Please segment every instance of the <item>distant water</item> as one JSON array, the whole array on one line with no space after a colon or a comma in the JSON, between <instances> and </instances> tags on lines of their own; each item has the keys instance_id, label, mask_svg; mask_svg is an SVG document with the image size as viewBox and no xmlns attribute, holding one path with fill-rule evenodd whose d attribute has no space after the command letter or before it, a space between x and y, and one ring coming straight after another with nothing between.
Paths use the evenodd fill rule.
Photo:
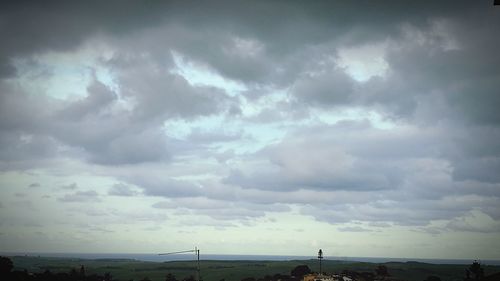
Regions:
<instances>
[{"instance_id":1,"label":"distant water","mask_svg":"<svg viewBox=\"0 0 500 281\"><path fill-rule=\"evenodd\" d=\"M194 254L178 254L161 256L157 254L146 254L108 253L18 253L6 252L0 254L7 256L30 256L53 257L70 258L93 259L131 259L135 260L156 262L192 260L196 258ZM470 264L474 261L471 259L428 259L404 258L369 257L324 257L328 260L335 260L349 262L354 261L375 263L396 262L407 262L411 261L435 264ZM200 260L226 260L279 261L316 259L315 256L272 255L227 255L205 254L200 254ZM500 260L480 260L481 263L487 265L500 265Z\"/></svg>"}]
</instances>

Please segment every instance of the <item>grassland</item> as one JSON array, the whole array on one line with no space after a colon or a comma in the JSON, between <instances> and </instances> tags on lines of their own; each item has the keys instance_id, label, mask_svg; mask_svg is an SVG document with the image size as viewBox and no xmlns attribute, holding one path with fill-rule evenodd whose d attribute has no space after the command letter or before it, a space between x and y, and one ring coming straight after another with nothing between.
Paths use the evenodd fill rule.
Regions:
<instances>
[{"instance_id":1,"label":"grassland","mask_svg":"<svg viewBox=\"0 0 500 281\"><path fill-rule=\"evenodd\" d=\"M11 256L16 270L27 270L31 272L41 272L47 270L54 272L67 272L74 268L78 270L83 264L87 274L97 273L101 275L108 271L115 279L124 280L140 280L146 277L153 281L163 281L168 273L174 274L178 280L196 273L196 263L192 261L148 262L124 259L83 259ZM238 281L246 277L260 278L266 275L283 274L289 275L291 270L298 265L308 265L313 271L318 269L318 260L282 261L225 261L201 260L200 265L203 281L218 281L224 279L228 281ZM391 275L401 280L420 281L431 275L439 276L442 281L453 281L464 280L466 265L443 265L412 262L391 262L382 264L388 268ZM323 271L330 272L340 272L344 270L351 270L361 272L372 272L380 264L372 263L323 260ZM486 275L500 271L500 266L484 266Z\"/></svg>"}]
</instances>

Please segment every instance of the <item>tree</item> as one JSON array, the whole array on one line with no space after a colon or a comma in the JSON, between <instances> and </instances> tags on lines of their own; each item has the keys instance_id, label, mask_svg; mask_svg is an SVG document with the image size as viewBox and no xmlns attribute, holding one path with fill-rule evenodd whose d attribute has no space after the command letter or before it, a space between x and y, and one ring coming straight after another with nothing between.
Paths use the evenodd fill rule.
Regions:
<instances>
[{"instance_id":1,"label":"tree","mask_svg":"<svg viewBox=\"0 0 500 281\"><path fill-rule=\"evenodd\" d=\"M297 265L291 272L291 276L302 278L303 276L311 273L311 272L310 268L306 265Z\"/></svg>"},{"instance_id":2,"label":"tree","mask_svg":"<svg viewBox=\"0 0 500 281\"><path fill-rule=\"evenodd\" d=\"M470 265L468 270L466 270L467 279L470 279L470 274L471 272L474 276L474 280L481 280L484 276L484 271L481 265L478 261L475 261Z\"/></svg>"},{"instance_id":3,"label":"tree","mask_svg":"<svg viewBox=\"0 0 500 281\"><path fill-rule=\"evenodd\" d=\"M191 275L189 276L184 278L182 281L196 281L196 279Z\"/></svg>"},{"instance_id":4,"label":"tree","mask_svg":"<svg viewBox=\"0 0 500 281\"><path fill-rule=\"evenodd\" d=\"M104 275L104 281L111 281L112 279L112 275L108 272L107 271Z\"/></svg>"},{"instance_id":5,"label":"tree","mask_svg":"<svg viewBox=\"0 0 500 281\"><path fill-rule=\"evenodd\" d=\"M0 275L3 276L9 274L13 268L13 263L10 258L0 256Z\"/></svg>"},{"instance_id":6,"label":"tree","mask_svg":"<svg viewBox=\"0 0 500 281\"><path fill-rule=\"evenodd\" d=\"M169 281L177 281L176 277L174 277L176 276L170 273L169 272L166 276L166 279L164 280Z\"/></svg>"},{"instance_id":7,"label":"tree","mask_svg":"<svg viewBox=\"0 0 500 281\"><path fill-rule=\"evenodd\" d=\"M379 265L375 270L376 275L381 276L389 276L388 269L387 267L383 265Z\"/></svg>"},{"instance_id":8,"label":"tree","mask_svg":"<svg viewBox=\"0 0 500 281\"><path fill-rule=\"evenodd\" d=\"M75 278L77 276L77 272L75 268L72 268L69 273L69 275L73 278Z\"/></svg>"}]
</instances>

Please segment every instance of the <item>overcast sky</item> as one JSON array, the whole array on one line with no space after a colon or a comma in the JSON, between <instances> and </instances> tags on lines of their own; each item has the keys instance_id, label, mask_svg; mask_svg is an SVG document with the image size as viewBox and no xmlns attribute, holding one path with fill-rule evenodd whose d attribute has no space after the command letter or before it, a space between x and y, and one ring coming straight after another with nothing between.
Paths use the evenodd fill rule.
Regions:
<instances>
[{"instance_id":1,"label":"overcast sky","mask_svg":"<svg viewBox=\"0 0 500 281\"><path fill-rule=\"evenodd\" d=\"M154 253L199 248L206 254L254 254L315 255L321 247L327 256L368 256L436 258L500 259L500 10L490 1L392 1L17 1L0 3L0 251Z\"/></svg>"}]
</instances>

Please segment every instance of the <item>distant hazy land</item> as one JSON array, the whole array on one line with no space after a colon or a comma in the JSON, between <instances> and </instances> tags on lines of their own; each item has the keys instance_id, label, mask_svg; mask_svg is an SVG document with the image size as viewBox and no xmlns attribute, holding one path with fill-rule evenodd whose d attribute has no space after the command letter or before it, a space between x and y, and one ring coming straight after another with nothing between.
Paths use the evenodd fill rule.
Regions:
<instances>
[{"instance_id":1,"label":"distant hazy land","mask_svg":"<svg viewBox=\"0 0 500 281\"><path fill-rule=\"evenodd\" d=\"M87 273L103 274L107 272L117 279L122 280L140 280L147 277L152 281L164 281L166 274L170 273L181 279L190 275L195 275L196 264L193 260L193 255L181 255L173 257L131 254L71 254L49 254L52 256L40 255L41 256L23 255L8 255L12 260L16 270L27 270L31 272L41 272L48 270L55 272L67 272L73 269L78 269L83 265ZM279 256L238 256L204 255L200 263L201 273L204 281L232 280L237 281L247 277L261 278L266 275L282 274L287 275L296 265L307 265L314 271L318 271L318 261L314 259L294 259L297 257ZM442 281L463 280L465 270L472 261L458 261L454 264L450 264L451 260L437 260L433 263L418 261L395 261L373 260L367 263L366 258L359 258L366 261L338 260L328 259L323 261L323 271L331 273L347 270L362 272L373 272L378 265L382 264L386 266L393 277L403 280L414 281L421 281L432 275L440 277ZM500 265L486 262L482 262L486 274L500 272ZM148 261L154 257L159 257L154 261Z\"/></svg>"},{"instance_id":2,"label":"distant hazy land","mask_svg":"<svg viewBox=\"0 0 500 281\"><path fill-rule=\"evenodd\" d=\"M143 253L48 253L28 252L24 253L20 252L0 252L0 255L7 256L55 257L60 258L100 259L128 259L140 261L160 262L171 261L185 261L192 260L196 257L192 254L163 255ZM378 257L344 257L330 256L325 259L339 261L361 262L376 263L399 262L406 262L413 261L422 263L439 264L462 264L469 265L474 259L432 259L410 258ZM211 254L202 254L200 259L207 260L215 260L230 261L239 260L262 261L281 261L302 260L315 259L315 256L285 255L233 255ZM500 260L481 260L481 264L492 265L500 265Z\"/></svg>"}]
</instances>

